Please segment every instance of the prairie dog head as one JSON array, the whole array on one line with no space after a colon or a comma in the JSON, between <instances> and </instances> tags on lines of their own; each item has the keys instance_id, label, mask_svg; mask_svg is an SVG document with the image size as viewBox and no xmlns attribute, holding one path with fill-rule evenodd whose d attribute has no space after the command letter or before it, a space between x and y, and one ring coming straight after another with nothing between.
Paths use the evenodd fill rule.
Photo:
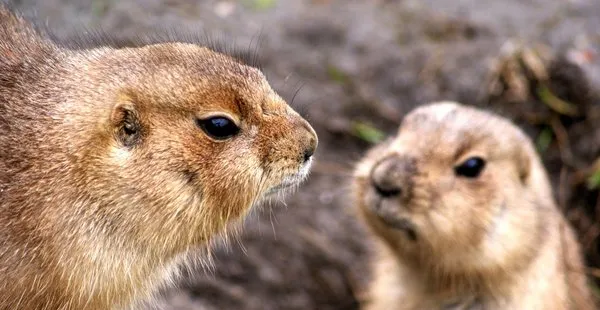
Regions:
<instances>
[{"instance_id":1,"label":"prairie dog head","mask_svg":"<svg viewBox=\"0 0 600 310\"><path fill-rule=\"evenodd\" d=\"M544 214L553 204L547 177L531 143L524 133L509 121L497 115L453 102L437 102L416 109L405 117L396 136L372 149L356 167L354 185L355 200L362 214L374 233L384 240L401 259L413 265L435 270L443 274L468 273L475 274L513 270L533 256L541 239Z\"/></svg>"},{"instance_id":2,"label":"prairie dog head","mask_svg":"<svg viewBox=\"0 0 600 310\"><path fill-rule=\"evenodd\" d=\"M88 132L81 136L91 137L72 147L78 150L86 150L79 161L81 178L96 190L92 195L109 199L112 206L108 215L113 226L123 228L143 241L181 248L206 241L228 222L242 216L259 200L297 185L307 176L318 141L314 129L272 89L263 74L258 69L245 65L230 57L193 44L167 43L136 48L104 49L73 57L85 57L76 62L86 71L86 75L73 77L72 83L90 84L95 87L81 87L71 96L77 100L84 98L92 103L82 106L78 101L66 108L77 107L77 112L72 114L74 125L91 120L89 114L97 113Z\"/></svg>"}]
</instances>

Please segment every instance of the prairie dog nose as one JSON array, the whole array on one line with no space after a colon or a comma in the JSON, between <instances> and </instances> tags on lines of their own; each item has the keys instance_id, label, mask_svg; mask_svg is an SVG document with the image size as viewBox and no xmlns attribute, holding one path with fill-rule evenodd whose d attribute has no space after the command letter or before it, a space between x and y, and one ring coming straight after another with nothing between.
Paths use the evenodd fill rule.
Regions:
<instances>
[{"instance_id":1,"label":"prairie dog nose","mask_svg":"<svg viewBox=\"0 0 600 310\"><path fill-rule=\"evenodd\" d=\"M379 195L383 197L399 197L407 194L410 189L410 178L415 172L415 161L410 158L398 156L399 155L390 155L377 163L373 168L371 172L371 179L373 186Z\"/></svg>"},{"instance_id":2,"label":"prairie dog nose","mask_svg":"<svg viewBox=\"0 0 600 310\"><path fill-rule=\"evenodd\" d=\"M316 150L318 145L318 138L316 133L312 127L308 122L301 118L300 123L300 129L299 127L301 137L300 140L302 145L300 150L301 152L301 157L303 162L306 162L312 157Z\"/></svg>"}]
</instances>

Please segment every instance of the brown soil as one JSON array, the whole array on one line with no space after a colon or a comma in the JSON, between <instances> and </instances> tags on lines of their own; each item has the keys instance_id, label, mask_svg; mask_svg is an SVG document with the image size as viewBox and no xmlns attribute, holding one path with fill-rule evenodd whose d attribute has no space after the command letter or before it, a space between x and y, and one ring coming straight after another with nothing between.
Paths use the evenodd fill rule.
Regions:
<instances>
[{"instance_id":1,"label":"brown soil","mask_svg":"<svg viewBox=\"0 0 600 310\"><path fill-rule=\"evenodd\" d=\"M296 0L191 1L187 0L23 0L14 2L28 14L46 22L59 38L66 38L83 30L101 28L125 41L138 35L164 29L201 29L235 41L237 46L253 46L259 36L262 63L272 84L307 116L319 134L320 143L311 179L285 203L276 203L254 214L245 224L238 242L218 247L214 253L215 265L209 270L200 268L186 273L180 289L165 291L161 309L356 309L368 276L365 263L370 255L364 232L351 214L348 185L352 165L373 142L394 132L403 115L417 105L434 100L448 99L489 108L513 119L535 140L552 177L557 199L577 228L586 251L591 273L600 274L595 268L600 267L600 202L598 190L600 183L600 56L600 4L595 0L550 1L542 0L470 0L457 2L450 0ZM522 40L522 49L509 50L508 40ZM595 171L599 181L592 183Z\"/></svg>"}]
</instances>

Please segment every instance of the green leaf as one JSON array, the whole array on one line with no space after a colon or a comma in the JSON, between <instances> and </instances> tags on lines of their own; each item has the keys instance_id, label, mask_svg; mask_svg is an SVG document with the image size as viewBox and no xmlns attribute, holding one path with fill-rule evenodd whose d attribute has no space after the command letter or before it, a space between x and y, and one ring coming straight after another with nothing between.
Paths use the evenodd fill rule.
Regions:
<instances>
[{"instance_id":1,"label":"green leaf","mask_svg":"<svg viewBox=\"0 0 600 310\"><path fill-rule=\"evenodd\" d=\"M593 190L600 188L600 169L596 171L589 177L588 176L587 185L588 189Z\"/></svg>"},{"instance_id":2,"label":"green leaf","mask_svg":"<svg viewBox=\"0 0 600 310\"><path fill-rule=\"evenodd\" d=\"M368 124L361 122L354 122L352 126L353 133L359 138L370 143L375 144L380 142L384 139L385 135L382 131Z\"/></svg>"},{"instance_id":3,"label":"green leaf","mask_svg":"<svg viewBox=\"0 0 600 310\"><path fill-rule=\"evenodd\" d=\"M538 150L538 152L543 153L547 150L553 138L553 132L550 127L545 127L540 133L537 138L536 141L536 146Z\"/></svg>"},{"instance_id":4,"label":"green leaf","mask_svg":"<svg viewBox=\"0 0 600 310\"><path fill-rule=\"evenodd\" d=\"M276 0L252 0L251 3L252 8L253 8L257 10L265 10L273 8L276 4Z\"/></svg>"},{"instance_id":5,"label":"green leaf","mask_svg":"<svg viewBox=\"0 0 600 310\"><path fill-rule=\"evenodd\" d=\"M110 6L111 5L110 0L95 0L91 2L92 8L91 7L92 13L96 16L104 16L107 12Z\"/></svg>"},{"instance_id":6,"label":"green leaf","mask_svg":"<svg viewBox=\"0 0 600 310\"><path fill-rule=\"evenodd\" d=\"M328 66L327 71L328 74L331 79L342 84L345 84L348 80L348 76L343 72L337 68L333 66Z\"/></svg>"},{"instance_id":7,"label":"green leaf","mask_svg":"<svg viewBox=\"0 0 600 310\"><path fill-rule=\"evenodd\" d=\"M574 116L578 115L578 111L576 106L569 102L563 100L554 95L549 88L542 84L537 89L537 94L542 101L553 110L561 114L570 116Z\"/></svg>"}]
</instances>

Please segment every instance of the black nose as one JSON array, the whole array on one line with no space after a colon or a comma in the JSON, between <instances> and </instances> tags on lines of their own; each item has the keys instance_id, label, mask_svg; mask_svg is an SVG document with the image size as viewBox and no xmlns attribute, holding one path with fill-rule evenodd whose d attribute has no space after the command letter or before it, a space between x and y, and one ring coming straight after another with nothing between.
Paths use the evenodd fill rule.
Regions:
<instances>
[{"instance_id":1,"label":"black nose","mask_svg":"<svg viewBox=\"0 0 600 310\"><path fill-rule=\"evenodd\" d=\"M308 122L300 118L299 125L302 132L300 139L301 146L299 154L299 159L305 162L309 161L312 157L317 149L318 143L318 138L315 132Z\"/></svg>"},{"instance_id":2,"label":"black nose","mask_svg":"<svg viewBox=\"0 0 600 310\"><path fill-rule=\"evenodd\" d=\"M415 170L413 161L407 158L392 155L385 158L376 164L371 171L371 181L374 188L380 196L388 198L389 197L395 197L407 194L407 191L410 190L410 179Z\"/></svg>"},{"instance_id":3,"label":"black nose","mask_svg":"<svg viewBox=\"0 0 600 310\"><path fill-rule=\"evenodd\" d=\"M303 156L304 162L306 162L314 155L315 149L315 148L311 146L312 147L307 148L304 152Z\"/></svg>"},{"instance_id":4,"label":"black nose","mask_svg":"<svg viewBox=\"0 0 600 310\"><path fill-rule=\"evenodd\" d=\"M402 191L400 187L393 185L390 186L379 183L379 184L374 182L374 186L377 191L381 196L386 197L391 197L400 195Z\"/></svg>"}]
</instances>

